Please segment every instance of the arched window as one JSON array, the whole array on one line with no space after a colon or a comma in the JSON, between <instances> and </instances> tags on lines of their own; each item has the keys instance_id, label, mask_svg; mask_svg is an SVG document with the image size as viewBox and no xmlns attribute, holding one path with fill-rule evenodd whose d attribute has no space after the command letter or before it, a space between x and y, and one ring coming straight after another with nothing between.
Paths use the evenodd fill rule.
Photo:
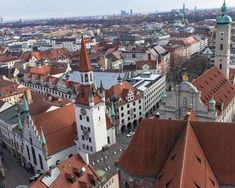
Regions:
<instances>
[{"instance_id":1,"label":"arched window","mask_svg":"<svg viewBox=\"0 0 235 188\"><path fill-rule=\"evenodd\" d=\"M28 146L26 146L27 150L28 158L30 161L31 159Z\"/></svg>"},{"instance_id":2,"label":"arched window","mask_svg":"<svg viewBox=\"0 0 235 188\"><path fill-rule=\"evenodd\" d=\"M36 166L37 164L37 163L35 151L33 147L31 147L31 149L33 157L33 161Z\"/></svg>"},{"instance_id":3,"label":"arched window","mask_svg":"<svg viewBox=\"0 0 235 188\"><path fill-rule=\"evenodd\" d=\"M90 81L92 81L92 73L90 73Z\"/></svg>"},{"instance_id":4,"label":"arched window","mask_svg":"<svg viewBox=\"0 0 235 188\"><path fill-rule=\"evenodd\" d=\"M39 154L40 167L43 171L43 164L41 155Z\"/></svg>"},{"instance_id":5,"label":"arched window","mask_svg":"<svg viewBox=\"0 0 235 188\"><path fill-rule=\"evenodd\" d=\"M126 183L125 181L124 186L125 188L129 188L130 187L127 181Z\"/></svg>"},{"instance_id":6,"label":"arched window","mask_svg":"<svg viewBox=\"0 0 235 188\"><path fill-rule=\"evenodd\" d=\"M83 74L81 74L81 82L84 82L83 78Z\"/></svg>"},{"instance_id":7,"label":"arched window","mask_svg":"<svg viewBox=\"0 0 235 188\"><path fill-rule=\"evenodd\" d=\"M85 74L85 82L88 82L88 74Z\"/></svg>"}]
</instances>

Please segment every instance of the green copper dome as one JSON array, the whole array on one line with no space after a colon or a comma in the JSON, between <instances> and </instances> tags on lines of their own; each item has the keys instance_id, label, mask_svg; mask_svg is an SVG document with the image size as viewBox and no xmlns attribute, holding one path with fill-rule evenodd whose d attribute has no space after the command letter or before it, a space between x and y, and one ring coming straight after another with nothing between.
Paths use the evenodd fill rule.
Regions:
<instances>
[{"instance_id":1,"label":"green copper dome","mask_svg":"<svg viewBox=\"0 0 235 188\"><path fill-rule=\"evenodd\" d=\"M216 103L216 102L213 97L212 97L210 101L209 100L209 104L215 105Z\"/></svg>"},{"instance_id":2,"label":"green copper dome","mask_svg":"<svg viewBox=\"0 0 235 188\"><path fill-rule=\"evenodd\" d=\"M217 24L228 24L232 22L232 18L228 15L227 14L227 7L225 2L224 0L223 6L221 8L221 15L217 17Z\"/></svg>"},{"instance_id":3,"label":"green copper dome","mask_svg":"<svg viewBox=\"0 0 235 188\"><path fill-rule=\"evenodd\" d=\"M223 15L217 17L217 24L227 24L232 23L232 18L230 16L226 15L222 16Z\"/></svg>"}]
</instances>

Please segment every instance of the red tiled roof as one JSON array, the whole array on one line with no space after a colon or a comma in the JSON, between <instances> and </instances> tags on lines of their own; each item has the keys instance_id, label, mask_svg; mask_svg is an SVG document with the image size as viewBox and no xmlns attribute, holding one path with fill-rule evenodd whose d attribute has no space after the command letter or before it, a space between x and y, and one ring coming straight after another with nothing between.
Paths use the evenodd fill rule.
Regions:
<instances>
[{"instance_id":1,"label":"red tiled roof","mask_svg":"<svg viewBox=\"0 0 235 188\"><path fill-rule=\"evenodd\" d=\"M83 185L87 184L86 185L91 188L95 188L95 187L92 183L92 181L98 181L98 178L91 167L84 162L81 157L77 154L65 160L56 166L60 171L60 174L53 183L50 187L51 188L83 188ZM42 182L42 180L45 175L43 175L36 181L29 185L30 188L49 188L44 184ZM74 172L74 168L79 169L79 170L84 167L86 170L81 177L78 177ZM75 177L75 181L74 183L70 183L66 178L66 174L70 174L70 175Z\"/></svg>"},{"instance_id":2,"label":"red tiled roof","mask_svg":"<svg viewBox=\"0 0 235 188\"><path fill-rule=\"evenodd\" d=\"M97 93L96 89L93 85L91 86L79 86L79 90L78 94L79 93L77 97L76 102L78 104L85 105L89 105L89 90L93 91L94 105L95 103L95 105L100 103L101 101L102 103L102 100L98 93Z\"/></svg>"},{"instance_id":3,"label":"red tiled roof","mask_svg":"<svg viewBox=\"0 0 235 188\"><path fill-rule=\"evenodd\" d=\"M106 124L107 130L113 127L113 126L109 117L106 115Z\"/></svg>"},{"instance_id":4,"label":"red tiled roof","mask_svg":"<svg viewBox=\"0 0 235 188\"><path fill-rule=\"evenodd\" d=\"M33 74L46 76L47 75L53 75L65 72L65 69L57 68L47 65L43 65L40 67L35 67L30 69L29 73Z\"/></svg>"},{"instance_id":5,"label":"red tiled roof","mask_svg":"<svg viewBox=\"0 0 235 188\"><path fill-rule=\"evenodd\" d=\"M0 54L0 62L9 62L18 60L20 58L10 55L6 54L2 54L1 56Z\"/></svg>"},{"instance_id":6,"label":"red tiled roof","mask_svg":"<svg viewBox=\"0 0 235 188\"><path fill-rule=\"evenodd\" d=\"M68 105L55 110L41 114L37 116L34 116L33 119L34 124L39 132L40 133L42 127L46 139L47 145L48 154L50 155L54 154L75 144L74 142L76 135L75 136L76 126L75 113L74 106L72 105Z\"/></svg>"},{"instance_id":7,"label":"red tiled roof","mask_svg":"<svg viewBox=\"0 0 235 188\"><path fill-rule=\"evenodd\" d=\"M84 39L82 39L81 44L80 58L79 71L82 72L88 72L92 71L92 67L90 62L86 48L85 42Z\"/></svg>"},{"instance_id":8,"label":"red tiled roof","mask_svg":"<svg viewBox=\"0 0 235 188\"><path fill-rule=\"evenodd\" d=\"M184 119L184 120L193 121L198 121L197 115L195 113L192 109L188 112L187 113Z\"/></svg>"},{"instance_id":9,"label":"red tiled roof","mask_svg":"<svg viewBox=\"0 0 235 188\"><path fill-rule=\"evenodd\" d=\"M217 105L221 105L222 102L225 109L231 101L232 101L235 96L235 88L233 84L220 72L216 66L215 66L208 70L195 80L191 83L201 92L201 100L204 104L208 105L209 101L213 97L216 102ZM217 108L217 111L220 115L221 111L220 108Z\"/></svg>"},{"instance_id":10,"label":"red tiled roof","mask_svg":"<svg viewBox=\"0 0 235 188\"><path fill-rule=\"evenodd\" d=\"M226 185L235 185L235 136L235 126L231 123L208 122L190 121L180 121L151 119L144 119L141 123L127 149L120 158L118 164L121 168L131 175L140 177L153 178L155 179L155 186L159 188L165 188L167 183L169 188L182 187L196 187L197 184L200 187L214 187L218 188L221 184Z\"/></svg>"},{"instance_id":11,"label":"red tiled roof","mask_svg":"<svg viewBox=\"0 0 235 188\"><path fill-rule=\"evenodd\" d=\"M113 85L110 89L106 90L105 93L107 99L114 95L120 97L122 99L122 103L126 101L127 92L130 90L134 93L134 98L136 99L142 97L140 96L136 96L136 94L138 91L137 89L132 86L129 82L122 82L122 84L117 84Z\"/></svg>"}]
</instances>

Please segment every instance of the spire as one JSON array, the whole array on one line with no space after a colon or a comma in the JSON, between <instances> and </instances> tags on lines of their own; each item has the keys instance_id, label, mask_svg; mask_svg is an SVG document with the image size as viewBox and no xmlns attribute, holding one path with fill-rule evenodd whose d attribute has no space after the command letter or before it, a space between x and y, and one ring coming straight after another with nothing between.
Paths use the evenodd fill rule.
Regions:
<instances>
[{"instance_id":1,"label":"spire","mask_svg":"<svg viewBox=\"0 0 235 188\"><path fill-rule=\"evenodd\" d=\"M115 117L116 113L115 112L114 106L112 101L111 106L111 116L112 118Z\"/></svg>"},{"instance_id":2,"label":"spire","mask_svg":"<svg viewBox=\"0 0 235 188\"><path fill-rule=\"evenodd\" d=\"M83 38L82 37L81 43L80 58L79 71L82 72L88 72L92 71L92 68L88 55L85 42Z\"/></svg>"},{"instance_id":3,"label":"spire","mask_svg":"<svg viewBox=\"0 0 235 188\"><path fill-rule=\"evenodd\" d=\"M47 145L46 144L46 141L44 133L42 127L41 128L41 141L43 146Z\"/></svg>"},{"instance_id":4,"label":"spire","mask_svg":"<svg viewBox=\"0 0 235 188\"><path fill-rule=\"evenodd\" d=\"M221 6L221 11L222 15L227 15L227 8L225 0L224 1L222 8Z\"/></svg>"},{"instance_id":5,"label":"spire","mask_svg":"<svg viewBox=\"0 0 235 188\"><path fill-rule=\"evenodd\" d=\"M101 94L104 90L103 84L101 79L100 84L100 88L99 89Z\"/></svg>"},{"instance_id":6,"label":"spire","mask_svg":"<svg viewBox=\"0 0 235 188\"><path fill-rule=\"evenodd\" d=\"M23 125L20 117L20 112L18 115L18 125L19 129L23 130L21 129L23 129Z\"/></svg>"},{"instance_id":7,"label":"spire","mask_svg":"<svg viewBox=\"0 0 235 188\"><path fill-rule=\"evenodd\" d=\"M24 102L23 107L24 112L28 112L29 110L28 102L24 93L23 98Z\"/></svg>"}]
</instances>

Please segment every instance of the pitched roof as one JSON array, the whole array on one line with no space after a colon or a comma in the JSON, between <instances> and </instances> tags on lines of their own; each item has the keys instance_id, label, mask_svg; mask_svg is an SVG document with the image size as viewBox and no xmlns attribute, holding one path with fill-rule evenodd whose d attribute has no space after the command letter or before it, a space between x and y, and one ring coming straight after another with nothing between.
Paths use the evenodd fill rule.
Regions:
<instances>
[{"instance_id":1,"label":"pitched roof","mask_svg":"<svg viewBox=\"0 0 235 188\"><path fill-rule=\"evenodd\" d=\"M79 71L82 72L88 72L92 71L92 67L90 62L86 48L86 45L84 39L82 39L81 44L80 58Z\"/></svg>"},{"instance_id":2,"label":"pitched roof","mask_svg":"<svg viewBox=\"0 0 235 188\"><path fill-rule=\"evenodd\" d=\"M186 117L185 115L184 120L193 121L198 121L197 115L196 114L193 110L192 108L191 110L187 112Z\"/></svg>"},{"instance_id":3,"label":"pitched roof","mask_svg":"<svg viewBox=\"0 0 235 188\"><path fill-rule=\"evenodd\" d=\"M196 187L197 185L200 187L220 187L219 184L228 185L235 185L235 157L235 137L233 136L235 133L235 126L231 123L205 122L193 121L181 121L150 119L144 119L136 132L136 133L127 149L120 158L118 164L121 168L133 176L151 177L155 179L156 187L161 188L166 187L166 183L169 187Z\"/></svg>"},{"instance_id":4,"label":"pitched roof","mask_svg":"<svg viewBox=\"0 0 235 188\"><path fill-rule=\"evenodd\" d=\"M138 96L135 94L139 91L137 89L132 86L129 82L122 82L121 84L117 84L113 85L110 89L106 90L105 93L106 98L109 98L113 96L116 96L122 99L122 103L126 101L127 101L126 98L128 91L131 90L134 94L134 98L136 99L141 97L142 96Z\"/></svg>"},{"instance_id":5,"label":"pitched roof","mask_svg":"<svg viewBox=\"0 0 235 188\"><path fill-rule=\"evenodd\" d=\"M91 167L84 162L81 157L77 154L65 160L57 165L56 168L58 168L60 172L59 176L57 177L50 187L51 188L59 188L72 187L80 188L84 187L81 185L87 185L85 186L93 188L95 187L92 181L94 181L98 180L98 178ZM49 172L42 176L36 181L29 185L30 188L49 188L42 181L42 180ZM84 167L86 171L85 171L81 177L78 177L75 173L76 170L79 170ZM70 183L66 176L74 177L75 178L75 182L74 183Z\"/></svg>"},{"instance_id":6,"label":"pitched roof","mask_svg":"<svg viewBox=\"0 0 235 188\"><path fill-rule=\"evenodd\" d=\"M53 67L49 65L43 65L40 67L34 67L30 69L29 73L39 75L45 76L49 74L49 75L53 75L61 73L64 73L65 71L65 69Z\"/></svg>"},{"instance_id":7,"label":"pitched roof","mask_svg":"<svg viewBox=\"0 0 235 188\"><path fill-rule=\"evenodd\" d=\"M200 76L195 80L191 83L201 92L201 100L204 104L208 105L209 101L213 97L216 102L216 105L221 105L222 102L225 109L235 96L235 88L233 84L220 72L216 66L214 66L208 70ZM217 111L220 115L221 109L217 107Z\"/></svg>"},{"instance_id":8,"label":"pitched roof","mask_svg":"<svg viewBox=\"0 0 235 188\"><path fill-rule=\"evenodd\" d=\"M92 86L81 86L77 89L79 89L78 93L80 94L77 95L76 102L78 104L85 105L89 105L89 95L90 91L92 95L93 96L94 102L95 105L101 102L102 102L101 96L98 93L94 85L90 85Z\"/></svg>"},{"instance_id":9,"label":"pitched roof","mask_svg":"<svg viewBox=\"0 0 235 188\"><path fill-rule=\"evenodd\" d=\"M72 105L68 105L52 111L45 113L43 113L37 116L32 117L34 124L39 132L40 132L42 126L46 140L47 144L47 146L48 154L51 155L69 147L75 144L74 141L76 137L76 122L75 117L74 106Z\"/></svg>"}]
</instances>

